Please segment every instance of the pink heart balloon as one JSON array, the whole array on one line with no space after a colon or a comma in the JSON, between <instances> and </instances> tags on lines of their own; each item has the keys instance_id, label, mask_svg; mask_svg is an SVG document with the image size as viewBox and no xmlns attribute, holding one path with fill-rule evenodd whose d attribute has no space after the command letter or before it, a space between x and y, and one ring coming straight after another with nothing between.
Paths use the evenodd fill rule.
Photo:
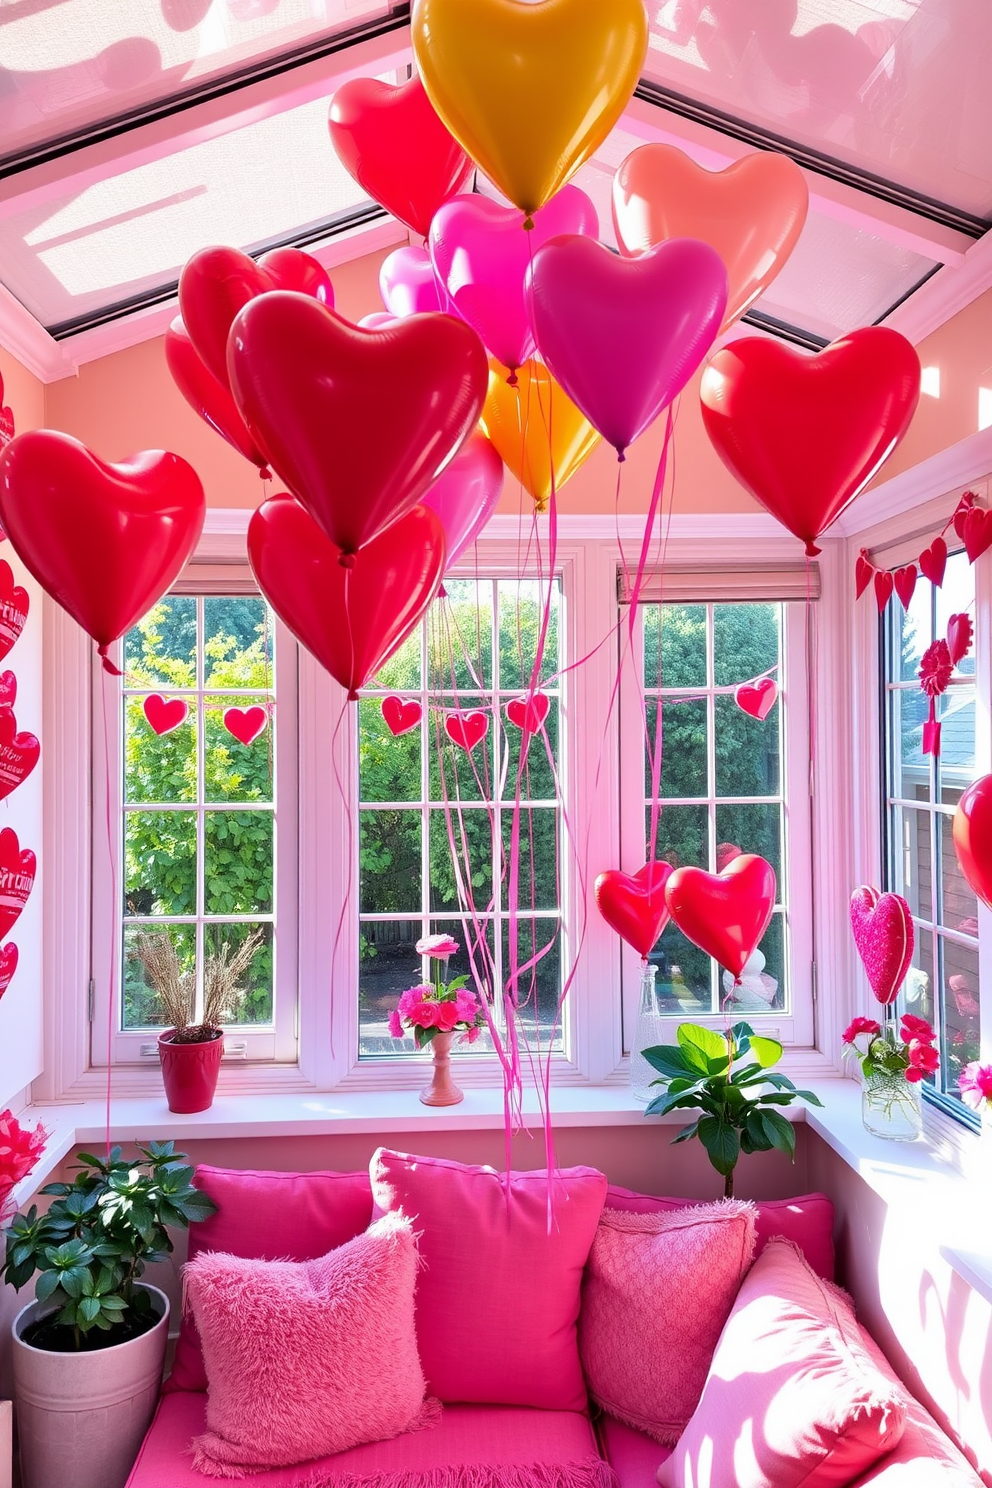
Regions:
<instances>
[{"instance_id":1,"label":"pink heart balloon","mask_svg":"<svg viewBox=\"0 0 992 1488\"><path fill-rule=\"evenodd\" d=\"M533 216L533 231L523 230L519 209L502 205L482 195L460 195L445 203L434 216L429 239L430 256L447 310L454 310L477 331L490 353L513 372L534 354L535 344L525 303L524 280L531 257L550 238L565 233L597 236L598 218L592 202L578 187L567 185Z\"/></svg>"},{"instance_id":2,"label":"pink heart balloon","mask_svg":"<svg viewBox=\"0 0 992 1488\"><path fill-rule=\"evenodd\" d=\"M379 276L380 295L387 310L392 316L403 318L416 313L445 311L446 307L441 301L429 253L423 247L405 246L391 253L382 263Z\"/></svg>"},{"instance_id":3,"label":"pink heart balloon","mask_svg":"<svg viewBox=\"0 0 992 1488\"><path fill-rule=\"evenodd\" d=\"M460 554L474 542L489 520L497 504L503 486L504 468L502 460L489 439L477 429L439 478L421 499L421 503L431 508L440 519L446 538L446 569L450 569Z\"/></svg>"},{"instance_id":4,"label":"pink heart balloon","mask_svg":"<svg viewBox=\"0 0 992 1488\"><path fill-rule=\"evenodd\" d=\"M621 454L684 388L720 331L727 300L727 272L719 255L708 245L690 238L666 241L635 258L620 258L599 242L582 236L559 236L537 249L527 275L527 299L537 347L550 372L593 426Z\"/></svg>"},{"instance_id":5,"label":"pink heart balloon","mask_svg":"<svg viewBox=\"0 0 992 1488\"><path fill-rule=\"evenodd\" d=\"M865 969L872 992L881 1004L888 1005L895 1000L911 963L914 949L914 926L910 906L904 898L894 893L881 894L871 886L862 886L853 892L850 903L850 919L856 947Z\"/></svg>"}]
</instances>

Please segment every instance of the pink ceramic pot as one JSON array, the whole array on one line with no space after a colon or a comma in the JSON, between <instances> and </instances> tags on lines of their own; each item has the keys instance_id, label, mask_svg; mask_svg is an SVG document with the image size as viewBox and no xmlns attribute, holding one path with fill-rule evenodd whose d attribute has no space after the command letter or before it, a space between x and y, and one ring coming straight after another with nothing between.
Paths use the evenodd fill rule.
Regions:
<instances>
[{"instance_id":1,"label":"pink ceramic pot","mask_svg":"<svg viewBox=\"0 0 992 1488\"><path fill-rule=\"evenodd\" d=\"M224 1046L224 1039L220 1032L211 1040L195 1043L175 1043L171 1041L176 1030L168 1029L158 1038L158 1048L169 1109L177 1113L190 1114L208 1109L213 1102Z\"/></svg>"}]
</instances>

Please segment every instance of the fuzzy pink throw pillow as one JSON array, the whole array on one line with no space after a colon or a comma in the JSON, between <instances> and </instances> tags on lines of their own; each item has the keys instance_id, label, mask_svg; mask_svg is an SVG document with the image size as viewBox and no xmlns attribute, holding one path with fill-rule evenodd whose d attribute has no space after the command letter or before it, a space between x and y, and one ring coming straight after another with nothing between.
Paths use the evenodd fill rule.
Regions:
<instances>
[{"instance_id":1,"label":"fuzzy pink throw pillow","mask_svg":"<svg viewBox=\"0 0 992 1488\"><path fill-rule=\"evenodd\" d=\"M580 1354L591 1396L606 1412L663 1443L673 1445L691 1417L701 1395L712 1356L754 1252L756 1213L753 1204L730 1200L655 1214L604 1210L587 1263L579 1325Z\"/></svg>"},{"instance_id":2,"label":"fuzzy pink throw pillow","mask_svg":"<svg viewBox=\"0 0 992 1488\"><path fill-rule=\"evenodd\" d=\"M267 1468L288 1466L394 1436L436 1420L437 1406L424 1403L425 1383L416 1346L414 1296L418 1259L411 1224L392 1214L377 1221L365 1233L318 1259L300 1262L251 1260L213 1252L200 1253L184 1270L185 1299L196 1319L208 1378L207 1432L193 1441L195 1467L209 1476L238 1477Z\"/></svg>"}]
</instances>

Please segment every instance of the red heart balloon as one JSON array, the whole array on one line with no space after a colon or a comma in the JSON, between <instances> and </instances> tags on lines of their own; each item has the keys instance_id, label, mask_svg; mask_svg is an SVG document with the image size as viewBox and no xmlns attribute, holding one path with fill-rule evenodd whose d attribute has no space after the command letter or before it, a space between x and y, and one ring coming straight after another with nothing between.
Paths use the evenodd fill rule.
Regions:
<instances>
[{"instance_id":1,"label":"red heart balloon","mask_svg":"<svg viewBox=\"0 0 992 1488\"><path fill-rule=\"evenodd\" d=\"M893 575L894 588L904 609L908 611L917 582L918 572L916 564L909 564L896 570Z\"/></svg>"},{"instance_id":2,"label":"red heart balloon","mask_svg":"<svg viewBox=\"0 0 992 1488\"><path fill-rule=\"evenodd\" d=\"M142 705L145 718L156 735L163 736L181 726L188 716L188 705L183 699L175 698L167 700L156 693L145 698Z\"/></svg>"},{"instance_id":3,"label":"red heart balloon","mask_svg":"<svg viewBox=\"0 0 992 1488\"><path fill-rule=\"evenodd\" d=\"M474 164L443 125L428 99L420 79L416 75L397 87L372 78L356 78L342 85L332 96L328 124L332 144L343 165L369 196L426 239L433 216L443 202L462 189L471 175Z\"/></svg>"},{"instance_id":4,"label":"red heart balloon","mask_svg":"<svg viewBox=\"0 0 992 1488\"><path fill-rule=\"evenodd\" d=\"M223 721L225 727L231 735L243 745L248 746L265 730L268 720L266 709L258 704L245 709L230 707L224 710Z\"/></svg>"},{"instance_id":5,"label":"red heart balloon","mask_svg":"<svg viewBox=\"0 0 992 1488\"><path fill-rule=\"evenodd\" d=\"M947 544L943 538L938 536L927 549L922 552L919 557L919 565L921 573L936 587L940 587L943 581L948 554Z\"/></svg>"},{"instance_id":6,"label":"red heart balloon","mask_svg":"<svg viewBox=\"0 0 992 1488\"><path fill-rule=\"evenodd\" d=\"M418 725L422 717L422 710L420 702L415 700L405 701L396 695L389 695L382 700L381 711L386 726L394 737L398 737L410 731Z\"/></svg>"},{"instance_id":7,"label":"red heart balloon","mask_svg":"<svg viewBox=\"0 0 992 1488\"><path fill-rule=\"evenodd\" d=\"M17 690L17 682L16 675L11 671L7 670L0 674L0 707L13 707L16 700Z\"/></svg>"},{"instance_id":8,"label":"red heart balloon","mask_svg":"<svg viewBox=\"0 0 992 1488\"><path fill-rule=\"evenodd\" d=\"M766 677L754 683L740 684L734 694L736 703L744 712L762 722L768 715L778 698L778 687L774 678Z\"/></svg>"},{"instance_id":9,"label":"red heart balloon","mask_svg":"<svg viewBox=\"0 0 992 1488\"><path fill-rule=\"evenodd\" d=\"M0 940L6 936L22 912L33 887L37 871L36 854L30 849L21 850L16 833L12 828L5 828L0 831Z\"/></svg>"},{"instance_id":10,"label":"red heart balloon","mask_svg":"<svg viewBox=\"0 0 992 1488\"><path fill-rule=\"evenodd\" d=\"M513 699L508 702L506 709L508 720L523 731L534 734L539 732L549 712L550 700L543 692L538 691L526 699Z\"/></svg>"},{"instance_id":11,"label":"red heart balloon","mask_svg":"<svg viewBox=\"0 0 992 1488\"><path fill-rule=\"evenodd\" d=\"M9 443L14 436L15 432L14 416L11 408L6 405L0 408L0 447ZM0 398L2 398L2 390L0 390Z\"/></svg>"},{"instance_id":12,"label":"red heart balloon","mask_svg":"<svg viewBox=\"0 0 992 1488\"><path fill-rule=\"evenodd\" d=\"M874 888L863 886L854 891L850 904L850 917L856 948L865 968L869 983L877 1000L885 1006L896 999L912 959L914 944L914 929L911 910L905 899L894 893L879 894Z\"/></svg>"},{"instance_id":13,"label":"red heart balloon","mask_svg":"<svg viewBox=\"0 0 992 1488\"><path fill-rule=\"evenodd\" d=\"M19 958L18 946L14 943L10 943L0 951L0 998L5 993L16 971Z\"/></svg>"},{"instance_id":14,"label":"red heart balloon","mask_svg":"<svg viewBox=\"0 0 992 1488\"><path fill-rule=\"evenodd\" d=\"M0 559L0 660L7 655L21 634L29 613L30 605L30 598L23 586L15 585L12 569L6 561Z\"/></svg>"},{"instance_id":15,"label":"red heart balloon","mask_svg":"<svg viewBox=\"0 0 992 1488\"><path fill-rule=\"evenodd\" d=\"M978 778L962 795L953 819L952 830L955 851L963 874L978 898L992 910L992 774Z\"/></svg>"},{"instance_id":16,"label":"red heart balloon","mask_svg":"<svg viewBox=\"0 0 992 1488\"><path fill-rule=\"evenodd\" d=\"M251 517L248 529L248 556L259 587L289 629L339 683L348 689L350 698L377 671L417 625L440 586L445 556L443 532L436 514L418 506L358 552L353 567L342 567L340 550L333 545L298 503L283 493L265 500Z\"/></svg>"},{"instance_id":17,"label":"red heart balloon","mask_svg":"<svg viewBox=\"0 0 992 1488\"><path fill-rule=\"evenodd\" d=\"M962 536L969 562L974 563L992 544L992 510L985 510L973 505L965 516L962 526Z\"/></svg>"},{"instance_id":18,"label":"red heart balloon","mask_svg":"<svg viewBox=\"0 0 992 1488\"><path fill-rule=\"evenodd\" d=\"M883 613L894 589L894 577L891 571L883 570L876 570L874 576L874 586L876 601L879 613Z\"/></svg>"},{"instance_id":19,"label":"red heart balloon","mask_svg":"<svg viewBox=\"0 0 992 1488\"><path fill-rule=\"evenodd\" d=\"M451 741L469 753L485 735L488 728L488 716L479 710L462 714L449 714L444 721L445 731Z\"/></svg>"},{"instance_id":20,"label":"red heart balloon","mask_svg":"<svg viewBox=\"0 0 992 1488\"><path fill-rule=\"evenodd\" d=\"M100 654L149 610L173 584L193 552L202 529L206 509L203 488L193 468L175 453L144 451L117 465L102 461L77 440L57 431L37 430L18 435L0 454L0 520L20 558L46 591L97 641Z\"/></svg>"},{"instance_id":21,"label":"red heart balloon","mask_svg":"<svg viewBox=\"0 0 992 1488\"><path fill-rule=\"evenodd\" d=\"M914 347L899 332L875 325L849 333L812 357L767 338L744 338L717 352L703 374L700 391L704 424L715 449L735 477L766 509L806 544L807 555L816 555L815 539L829 527L871 479L907 431L919 398L920 362Z\"/></svg>"},{"instance_id":22,"label":"red heart balloon","mask_svg":"<svg viewBox=\"0 0 992 1488\"><path fill-rule=\"evenodd\" d=\"M201 418L242 455L261 469L266 470L265 459L252 441L226 383L221 384L198 355L181 318L177 317L166 332L165 341L166 362L173 380L187 402Z\"/></svg>"},{"instance_id":23,"label":"red heart balloon","mask_svg":"<svg viewBox=\"0 0 992 1488\"><path fill-rule=\"evenodd\" d=\"M952 666L956 666L968 654L973 640L974 628L969 613L959 613L951 616L948 623L947 638L948 652Z\"/></svg>"},{"instance_id":24,"label":"red heart balloon","mask_svg":"<svg viewBox=\"0 0 992 1488\"><path fill-rule=\"evenodd\" d=\"M666 904L675 924L694 943L715 959L735 977L740 977L746 963L760 942L771 920L776 896L776 877L771 865L758 855L742 854L733 859L719 874L713 875L697 867L682 867L671 874L665 889Z\"/></svg>"},{"instance_id":25,"label":"red heart balloon","mask_svg":"<svg viewBox=\"0 0 992 1488\"><path fill-rule=\"evenodd\" d=\"M31 774L38 762L40 751L40 743L36 736L27 732L18 732L15 718L12 708L4 707L0 709L0 800L6 798Z\"/></svg>"},{"instance_id":26,"label":"red heart balloon","mask_svg":"<svg viewBox=\"0 0 992 1488\"><path fill-rule=\"evenodd\" d=\"M608 924L643 957L647 956L668 922L669 912L665 902L665 888L673 869L669 862L648 862L635 875L628 875L616 870L608 870L598 876L595 885L595 896L598 909Z\"/></svg>"},{"instance_id":27,"label":"red heart balloon","mask_svg":"<svg viewBox=\"0 0 992 1488\"><path fill-rule=\"evenodd\" d=\"M488 363L480 340L466 324L444 314L420 314L375 332L358 328L315 301L290 293L273 293L250 302L235 320L230 337L230 375L235 399L251 433L273 467L334 544L350 556L413 507L475 428L488 388Z\"/></svg>"},{"instance_id":28,"label":"red heart balloon","mask_svg":"<svg viewBox=\"0 0 992 1488\"><path fill-rule=\"evenodd\" d=\"M856 587L856 599L860 599L863 594L872 582L872 578L875 572L874 566L863 551L857 556L855 569Z\"/></svg>"}]
</instances>

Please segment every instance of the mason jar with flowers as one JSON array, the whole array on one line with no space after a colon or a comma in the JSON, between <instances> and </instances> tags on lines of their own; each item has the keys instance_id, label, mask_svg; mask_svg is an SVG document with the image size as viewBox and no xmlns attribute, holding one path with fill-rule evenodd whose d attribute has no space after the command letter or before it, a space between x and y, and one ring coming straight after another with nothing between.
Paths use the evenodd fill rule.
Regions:
<instances>
[{"instance_id":1,"label":"mason jar with flowers","mask_svg":"<svg viewBox=\"0 0 992 1488\"><path fill-rule=\"evenodd\" d=\"M855 1018L843 1034L844 1053L859 1058L863 1077L862 1114L865 1128L875 1135L893 1140L914 1140L922 1129L921 1085L923 1078L939 1069L939 1056L935 1046L936 1033L927 1021L911 1014L904 1014L897 1030L887 1017L885 1025L866 1017ZM862 1046L857 1041L862 1038L867 1042Z\"/></svg>"},{"instance_id":2,"label":"mason jar with flowers","mask_svg":"<svg viewBox=\"0 0 992 1488\"><path fill-rule=\"evenodd\" d=\"M448 960L460 947L450 935L436 934L418 940L415 950L431 962L431 981L420 983L405 990L389 1017L389 1032L398 1040L412 1030L418 1050L430 1045L433 1056L433 1075L431 1083L420 1095L422 1103L433 1106L445 1106L460 1103L465 1094L452 1080L450 1065L451 1046L456 1037L470 1044L478 1038L485 1024L485 1016L478 995L468 987L468 977L462 975L446 981Z\"/></svg>"}]
</instances>

